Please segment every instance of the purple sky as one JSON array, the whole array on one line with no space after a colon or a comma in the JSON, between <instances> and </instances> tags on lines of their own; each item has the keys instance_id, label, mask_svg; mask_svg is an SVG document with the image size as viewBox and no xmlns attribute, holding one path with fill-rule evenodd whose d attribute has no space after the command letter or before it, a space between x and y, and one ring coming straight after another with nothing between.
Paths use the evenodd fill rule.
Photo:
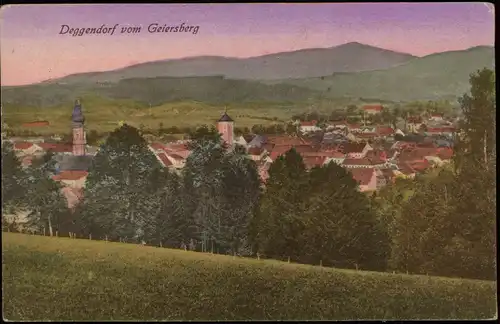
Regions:
<instances>
[{"instance_id":1,"label":"purple sky","mask_svg":"<svg viewBox=\"0 0 500 324\"><path fill-rule=\"evenodd\" d=\"M1 49L1 85L28 84L73 73L108 70L146 61L201 55L212 55L246 57L313 47L329 47L353 41L420 56L443 51L465 49L473 46L494 44L494 15L484 3L419 3L317 4L178 4L62 5L15 5L2 7L0 35ZM117 30L114 35L87 35L76 37L58 34L63 23L74 27L100 27L103 23L110 27L116 24L142 26L142 33L133 35L120 35ZM200 26L198 34L184 33L165 33L151 34L146 31L148 25L155 22L170 25L186 24Z\"/></svg>"}]
</instances>

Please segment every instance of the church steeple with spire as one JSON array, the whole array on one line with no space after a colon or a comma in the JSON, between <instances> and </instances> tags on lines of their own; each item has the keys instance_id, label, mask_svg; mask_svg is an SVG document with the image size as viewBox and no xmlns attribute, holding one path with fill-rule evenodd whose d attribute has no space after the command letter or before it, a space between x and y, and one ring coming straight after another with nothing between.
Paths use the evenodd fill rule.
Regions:
<instances>
[{"instance_id":1,"label":"church steeple with spire","mask_svg":"<svg viewBox=\"0 0 500 324\"><path fill-rule=\"evenodd\" d=\"M86 141L86 136L84 128L84 122L85 120L83 114L81 105L79 100L76 100L73 110L72 117L73 141L73 155L77 156L81 156L85 155Z\"/></svg>"}]
</instances>

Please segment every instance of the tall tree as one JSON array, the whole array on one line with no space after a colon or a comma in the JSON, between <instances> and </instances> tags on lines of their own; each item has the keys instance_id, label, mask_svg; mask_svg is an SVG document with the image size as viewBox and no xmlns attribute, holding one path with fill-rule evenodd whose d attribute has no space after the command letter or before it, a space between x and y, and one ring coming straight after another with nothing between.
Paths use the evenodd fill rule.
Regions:
<instances>
[{"instance_id":1,"label":"tall tree","mask_svg":"<svg viewBox=\"0 0 500 324\"><path fill-rule=\"evenodd\" d=\"M312 169L309 175L308 189L304 190L308 193L304 211L304 227L301 237L301 259L306 263L319 264L320 260L325 265L353 268L357 266L367 270L385 270L387 256L389 252L389 241L384 224L378 221L366 195L360 192L357 183L348 171L334 163Z\"/></svg>"},{"instance_id":2,"label":"tall tree","mask_svg":"<svg viewBox=\"0 0 500 324\"><path fill-rule=\"evenodd\" d=\"M28 227L32 227L41 230L44 228L48 230L50 236L55 235L54 231L58 230L60 224L63 220L65 215L69 213L67 202L61 191L62 186L51 178L55 171L55 162L52 158L53 154L50 152L39 158L34 160L31 167L27 172L27 193L25 197L27 208L29 212L27 216L28 220Z\"/></svg>"},{"instance_id":3,"label":"tall tree","mask_svg":"<svg viewBox=\"0 0 500 324\"><path fill-rule=\"evenodd\" d=\"M252 220L257 210L260 196L260 180L255 162L248 157L244 148L236 145L235 150L225 156L224 166L223 185L224 203L225 207L222 215L221 226L217 235L222 244L232 253L250 254L251 250L250 241L248 234Z\"/></svg>"},{"instance_id":4,"label":"tall tree","mask_svg":"<svg viewBox=\"0 0 500 324\"><path fill-rule=\"evenodd\" d=\"M4 212L10 213L14 213L19 210L23 201L22 199L25 195L25 191L26 189L24 185L25 175L20 162L16 155L11 142L3 141L2 146L2 205Z\"/></svg>"},{"instance_id":5,"label":"tall tree","mask_svg":"<svg viewBox=\"0 0 500 324\"><path fill-rule=\"evenodd\" d=\"M150 228L155 214L159 209L160 202L157 193L158 181L162 181L161 173L165 172L157 159L149 149L147 143L136 128L124 124L111 133L95 157L85 184L84 197L84 208L83 215L86 233L102 237L106 235L111 239L117 240L118 238L138 240L143 239L147 240L151 238Z\"/></svg>"},{"instance_id":6,"label":"tall tree","mask_svg":"<svg viewBox=\"0 0 500 324\"><path fill-rule=\"evenodd\" d=\"M215 128L209 128L205 126L199 128L190 135L191 141L189 145L191 152L182 171L185 195L184 196L185 213L191 218L193 226L194 238L197 242L201 242L201 251L209 251L215 241L216 234L218 231L219 224L223 207L223 184L222 179L224 175L224 167L223 163L226 152L226 145L221 141L221 137Z\"/></svg>"},{"instance_id":7,"label":"tall tree","mask_svg":"<svg viewBox=\"0 0 500 324\"><path fill-rule=\"evenodd\" d=\"M302 211L304 204L304 189L307 179L307 175L303 161L301 156L293 148L273 162L269 170L269 178L266 184L265 192L261 200L256 232L257 237L255 241L259 252L271 258L281 258L290 257L296 260L300 255L299 236L303 228Z\"/></svg>"}]
</instances>

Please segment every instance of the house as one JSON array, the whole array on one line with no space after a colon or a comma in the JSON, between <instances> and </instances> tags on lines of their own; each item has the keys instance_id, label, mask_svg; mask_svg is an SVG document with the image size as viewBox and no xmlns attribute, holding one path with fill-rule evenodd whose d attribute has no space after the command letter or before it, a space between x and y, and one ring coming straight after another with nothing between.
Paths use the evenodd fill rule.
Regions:
<instances>
[{"instance_id":1,"label":"house","mask_svg":"<svg viewBox=\"0 0 500 324\"><path fill-rule=\"evenodd\" d=\"M255 137L252 135L242 135L236 138L235 137L234 143L242 146L246 148L247 148L253 139Z\"/></svg>"},{"instance_id":2,"label":"house","mask_svg":"<svg viewBox=\"0 0 500 324\"><path fill-rule=\"evenodd\" d=\"M37 144L30 142L15 142L13 146L15 153L18 157L21 157L29 155L33 155L40 152L43 152L43 149Z\"/></svg>"},{"instance_id":3,"label":"house","mask_svg":"<svg viewBox=\"0 0 500 324\"><path fill-rule=\"evenodd\" d=\"M271 165L271 163L269 162L265 162L261 164L260 164L258 168L259 175L262 182L265 184L269 177L269 175L268 171Z\"/></svg>"},{"instance_id":4,"label":"house","mask_svg":"<svg viewBox=\"0 0 500 324\"><path fill-rule=\"evenodd\" d=\"M247 153L252 160L256 161L260 161L263 157L265 153L268 153L261 147L250 147L247 151Z\"/></svg>"},{"instance_id":5,"label":"house","mask_svg":"<svg viewBox=\"0 0 500 324\"><path fill-rule=\"evenodd\" d=\"M376 128L376 132L378 136L383 137L385 137L394 135L395 132L393 128L389 126L377 126Z\"/></svg>"},{"instance_id":6,"label":"house","mask_svg":"<svg viewBox=\"0 0 500 324\"><path fill-rule=\"evenodd\" d=\"M344 131L347 130L348 127L348 123L345 121L331 121L329 122L328 122L326 130L328 131L335 130L335 129Z\"/></svg>"},{"instance_id":7,"label":"house","mask_svg":"<svg viewBox=\"0 0 500 324\"><path fill-rule=\"evenodd\" d=\"M169 168L169 167L173 167L173 164L169 158L168 158L166 153L165 152L161 152L156 154L155 155L161 164L163 166Z\"/></svg>"},{"instance_id":8,"label":"house","mask_svg":"<svg viewBox=\"0 0 500 324\"><path fill-rule=\"evenodd\" d=\"M406 125L409 132L417 133L422 125L423 125L423 121L421 117L419 116L411 116L406 119L407 124L408 125Z\"/></svg>"},{"instance_id":9,"label":"house","mask_svg":"<svg viewBox=\"0 0 500 324\"><path fill-rule=\"evenodd\" d=\"M70 143L58 143L42 142L44 143L39 143L38 146L39 146L46 152L50 151L54 153L67 154L73 154L73 145Z\"/></svg>"},{"instance_id":10,"label":"house","mask_svg":"<svg viewBox=\"0 0 500 324\"><path fill-rule=\"evenodd\" d=\"M383 108L383 106L379 104L375 104L371 105L364 105L362 108L363 111L368 114L378 114L382 112Z\"/></svg>"},{"instance_id":11,"label":"house","mask_svg":"<svg viewBox=\"0 0 500 324\"><path fill-rule=\"evenodd\" d=\"M365 169L353 169L348 171L351 172L353 178L359 185L359 190L362 192L372 191L376 191L378 187L382 185L377 182L381 181L381 174L376 172L375 168L369 168Z\"/></svg>"},{"instance_id":12,"label":"house","mask_svg":"<svg viewBox=\"0 0 500 324\"><path fill-rule=\"evenodd\" d=\"M321 128L317 126L317 121L313 120L314 121L301 121L300 124L299 128L300 132L304 133L320 131L321 129Z\"/></svg>"},{"instance_id":13,"label":"house","mask_svg":"<svg viewBox=\"0 0 500 324\"><path fill-rule=\"evenodd\" d=\"M365 157L367 152L373 148L367 143L348 143L346 144L340 145L340 150L345 153L347 158L361 158Z\"/></svg>"},{"instance_id":14,"label":"house","mask_svg":"<svg viewBox=\"0 0 500 324\"><path fill-rule=\"evenodd\" d=\"M61 182L64 186L74 188L83 188L87 177L88 176L88 172L87 171L79 170L66 170L60 172L53 176L52 175L52 180Z\"/></svg>"},{"instance_id":15,"label":"house","mask_svg":"<svg viewBox=\"0 0 500 324\"><path fill-rule=\"evenodd\" d=\"M67 187L63 187L61 191L63 195L66 199L68 208L71 209L75 208L78 203L80 202L83 197L83 188Z\"/></svg>"},{"instance_id":16,"label":"house","mask_svg":"<svg viewBox=\"0 0 500 324\"><path fill-rule=\"evenodd\" d=\"M186 162L186 159L182 156L176 153L173 153L167 152L163 154L165 154L167 158L172 164L171 166L176 169L180 169L184 167ZM167 165L165 166L169 166L171 165Z\"/></svg>"},{"instance_id":17,"label":"house","mask_svg":"<svg viewBox=\"0 0 500 324\"><path fill-rule=\"evenodd\" d=\"M387 162L379 158L375 157L373 158L360 158L362 159L354 158L347 158L342 162L342 166L349 169L354 168L386 168L387 166Z\"/></svg>"},{"instance_id":18,"label":"house","mask_svg":"<svg viewBox=\"0 0 500 324\"><path fill-rule=\"evenodd\" d=\"M437 113L432 113L430 116L429 120L436 121L443 121L443 114Z\"/></svg>"},{"instance_id":19,"label":"house","mask_svg":"<svg viewBox=\"0 0 500 324\"><path fill-rule=\"evenodd\" d=\"M357 124L348 124L347 127L348 131L354 133L360 132L362 129L361 125Z\"/></svg>"},{"instance_id":20,"label":"house","mask_svg":"<svg viewBox=\"0 0 500 324\"><path fill-rule=\"evenodd\" d=\"M395 175L397 178L412 179L415 177L416 173L416 171L407 163L403 162L398 164L398 170L395 170L393 171Z\"/></svg>"},{"instance_id":21,"label":"house","mask_svg":"<svg viewBox=\"0 0 500 324\"><path fill-rule=\"evenodd\" d=\"M265 136L259 135L255 135L253 139L248 143L248 147L260 147L267 143L267 139Z\"/></svg>"}]
</instances>

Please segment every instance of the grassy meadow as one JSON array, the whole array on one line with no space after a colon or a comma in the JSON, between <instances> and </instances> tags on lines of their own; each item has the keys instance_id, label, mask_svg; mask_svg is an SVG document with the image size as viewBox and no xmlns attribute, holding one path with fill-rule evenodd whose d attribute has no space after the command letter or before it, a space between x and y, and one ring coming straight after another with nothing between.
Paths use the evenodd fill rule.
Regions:
<instances>
[{"instance_id":1,"label":"grassy meadow","mask_svg":"<svg viewBox=\"0 0 500 324\"><path fill-rule=\"evenodd\" d=\"M334 269L267 260L250 259L120 243L110 243L85 239L54 238L13 233L2 233L4 318L11 320L262 320L286 320L413 319L483 319L496 317L496 283L483 281Z\"/></svg>"},{"instance_id":2,"label":"grassy meadow","mask_svg":"<svg viewBox=\"0 0 500 324\"><path fill-rule=\"evenodd\" d=\"M266 102L244 103L230 102L226 104L220 103L211 103L189 100L167 102L157 105L151 105L129 99L112 99L95 95L86 95L81 97L87 132L95 130L100 133L112 131L117 127L119 122L122 121L139 128L142 124L145 128L154 130L159 129L161 122L166 129L175 126L179 128L186 127L193 127L204 124L214 125L225 109L235 121L235 127L242 128L260 124L266 126L277 123L281 124L290 120L293 115L301 114L308 111L315 111L327 113L337 109L343 109L350 103L356 103L360 100L343 99L321 102ZM27 130L44 135L69 133L71 129L71 115L74 103L70 101L61 104L40 107L3 103L2 112L3 122L7 124L9 128L17 132ZM41 127L26 127L21 124L40 120L49 121L50 125Z\"/></svg>"}]
</instances>

